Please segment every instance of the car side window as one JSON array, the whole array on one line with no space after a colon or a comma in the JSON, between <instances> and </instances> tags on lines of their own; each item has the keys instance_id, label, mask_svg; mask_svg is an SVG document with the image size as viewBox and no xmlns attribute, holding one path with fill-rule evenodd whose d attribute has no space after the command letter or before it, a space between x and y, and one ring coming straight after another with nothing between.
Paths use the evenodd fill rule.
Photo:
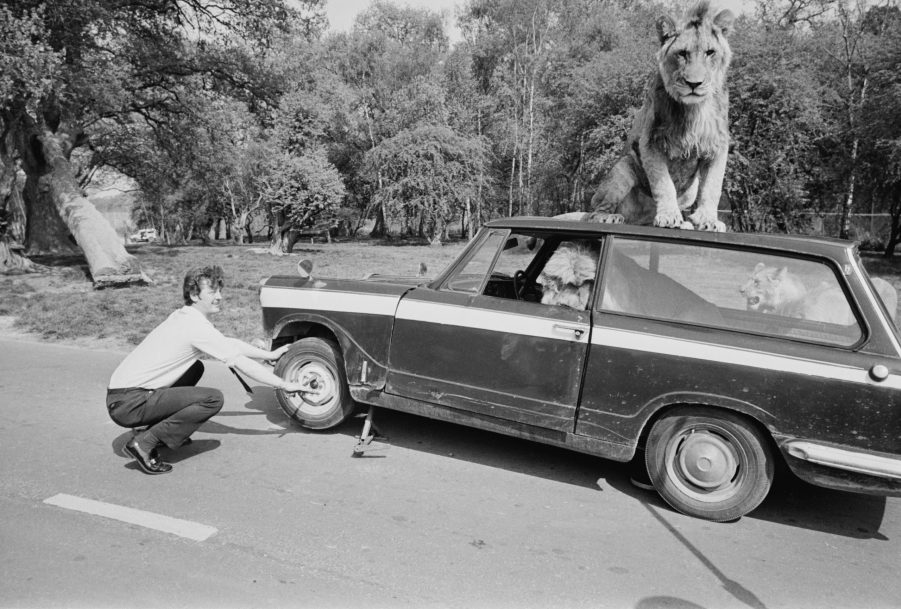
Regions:
<instances>
[{"instance_id":1,"label":"car side window","mask_svg":"<svg viewBox=\"0 0 901 609\"><path fill-rule=\"evenodd\" d=\"M819 261L747 251L678 243L668 243L615 238L612 243L605 265L603 295L600 301L600 310L711 326L821 343L849 346L860 340L862 331L841 283L831 267Z\"/></svg>"},{"instance_id":2,"label":"car side window","mask_svg":"<svg viewBox=\"0 0 901 609\"><path fill-rule=\"evenodd\" d=\"M533 260L540 255L546 245L542 236L519 233L511 233L507 238L502 247L483 292L487 296L533 302L538 302L540 298L535 281L526 274L527 270L533 267Z\"/></svg>"}]
</instances>

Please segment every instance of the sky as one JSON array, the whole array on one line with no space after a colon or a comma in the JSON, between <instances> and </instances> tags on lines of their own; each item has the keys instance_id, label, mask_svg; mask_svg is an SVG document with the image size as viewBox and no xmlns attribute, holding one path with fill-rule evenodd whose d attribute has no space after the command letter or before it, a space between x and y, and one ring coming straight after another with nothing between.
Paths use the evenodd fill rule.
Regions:
<instances>
[{"instance_id":1,"label":"sky","mask_svg":"<svg viewBox=\"0 0 901 609\"><path fill-rule=\"evenodd\" d=\"M369 6L371 0L327 0L326 11L330 25L330 29L337 31L350 31L355 16ZM454 21L454 7L463 4L462 0L395 0L394 3L400 6L406 6L418 8L427 8L433 11L446 12L448 17L446 27L450 29Z\"/></svg>"},{"instance_id":2,"label":"sky","mask_svg":"<svg viewBox=\"0 0 901 609\"><path fill-rule=\"evenodd\" d=\"M349 31L353 24L354 17L370 4L370 0L327 0L326 12L330 25L330 29L337 31ZM454 9L464 4L463 0L394 0L397 5L419 8L427 8L434 11L445 12L447 16L446 26L453 41L454 35L453 30L455 20ZM714 0L714 5L724 8L728 8L737 14L751 8L752 3L745 0Z\"/></svg>"}]
</instances>

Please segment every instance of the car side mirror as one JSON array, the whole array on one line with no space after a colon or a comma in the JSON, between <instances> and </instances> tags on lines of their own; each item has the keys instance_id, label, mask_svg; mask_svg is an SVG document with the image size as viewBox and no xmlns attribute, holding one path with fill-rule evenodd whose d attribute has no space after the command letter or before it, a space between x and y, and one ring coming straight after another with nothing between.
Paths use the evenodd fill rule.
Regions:
<instances>
[{"instance_id":1,"label":"car side mirror","mask_svg":"<svg viewBox=\"0 0 901 609\"><path fill-rule=\"evenodd\" d=\"M299 274L302 279L307 280L311 279L312 277L313 262L308 259L303 259L297 263L297 269Z\"/></svg>"}]
</instances>

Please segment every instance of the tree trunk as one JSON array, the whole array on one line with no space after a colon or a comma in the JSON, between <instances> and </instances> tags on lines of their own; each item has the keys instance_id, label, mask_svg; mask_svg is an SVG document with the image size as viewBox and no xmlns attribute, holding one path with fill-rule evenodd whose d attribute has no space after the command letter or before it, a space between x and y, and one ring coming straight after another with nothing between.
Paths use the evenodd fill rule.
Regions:
<instances>
[{"instance_id":1,"label":"tree trunk","mask_svg":"<svg viewBox=\"0 0 901 609\"><path fill-rule=\"evenodd\" d=\"M24 199L29 202L26 208L25 240L24 244L28 255L42 254L71 255L79 253L76 242L62 218L60 213L53 200L49 185L49 176L28 175L23 192Z\"/></svg>"},{"instance_id":2,"label":"tree trunk","mask_svg":"<svg viewBox=\"0 0 901 609\"><path fill-rule=\"evenodd\" d=\"M378 238L385 237L387 234L387 226L383 204L379 204L376 208L375 223L370 235L371 237Z\"/></svg>"},{"instance_id":3,"label":"tree trunk","mask_svg":"<svg viewBox=\"0 0 901 609\"><path fill-rule=\"evenodd\" d=\"M32 149L23 155L27 176L25 198L29 214L27 230L29 251L59 251L66 241L60 237L66 228L71 233L87 260L95 288L136 283L150 283L149 279L142 271L137 259L126 251L121 240L109 223L81 192L63 147L62 137L47 131L39 134L36 129L26 139L33 146L40 144L36 154ZM64 229L50 219L54 215L48 211L54 207L65 224ZM38 232L38 227L48 232Z\"/></svg>"},{"instance_id":4,"label":"tree trunk","mask_svg":"<svg viewBox=\"0 0 901 609\"><path fill-rule=\"evenodd\" d=\"M886 258L892 258L894 254L894 250L901 239L901 188L896 188L892 203L890 210L891 218L890 232L889 237L883 256Z\"/></svg>"},{"instance_id":5,"label":"tree trunk","mask_svg":"<svg viewBox=\"0 0 901 609\"><path fill-rule=\"evenodd\" d=\"M279 256L291 253L298 237L296 231L293 230L295 223L285 217L284 212L279 212L271 214L272 222L271 226L272 234L269 249L270 254ZM309 212L295 225L303 226L310 216Z\"/></svg>"},{"instance_id":6,"label":"tree trunk","mask_svg":"<svg viewBox=\"0 0 901 609\"><path fill-rule=\"evenodd\" d=\"M513 195L514 185L516 166L516 151L514 150L511 160L511 170L509 183L508 202L508 217L513 217Z\"/></svg>"},{"instance_id":7,"label":"tree trunk","mask_svg":"<svg viewBox=\"0 0 901 609\"><path fill-rule=\"evenodd\" d=\"M442 238L443 237L445 224L443 220L439 219L431 224L430 228L432 229L432 235L430 239L430 246L435 247L440 247L443 245Z\"/></svg>"},{"instance_id":8,"label":"tree trunk","mask_svg":"<svg viewBox=\"0 0 901 609\"><path fill-rule=\"evenodd\" d=\"M270 243L269 254L281 256L292 253L294 246L298 239L296 231L292 230L293 226L290 222L278 227L273 233L273 238Z\"/></svg>"},{"instance_id":9,"label":"tree trunk","mask_svg":"<svg viewBox=\"0 0 901 609\"><path fill-rule=\"evenodd\" d=\"M21 194L24 183L24 175L18 169L15 163L5 160L0 155L0 209L4 210L4 234L11 241L25 243L26 211Z\"/></svg>"},{"instance_id":10,"label":"tree trunk","mask_svg":"<svg viewBox=\"0 0 901 609\"><path fill-rule=\"evenodd\" d=\"M15 250L5 238L0 237L0 274L13 274L41 272L48 271L47 267L35 263Z\"/></svg>"},{"instance_id":11,"label":"tree trunk","mask_svg":"<svg viewBox=\"0 0 901 609\"><path fill-rule=\"evenodd\" d=\"M474 234L475 229L474 227L473 216L471 208L471 201L470 197L466 197L466 204L465 215L468 221L468 222L461 227L461 231L465 240L471 239Z\"/></svg>"}]
</instances>

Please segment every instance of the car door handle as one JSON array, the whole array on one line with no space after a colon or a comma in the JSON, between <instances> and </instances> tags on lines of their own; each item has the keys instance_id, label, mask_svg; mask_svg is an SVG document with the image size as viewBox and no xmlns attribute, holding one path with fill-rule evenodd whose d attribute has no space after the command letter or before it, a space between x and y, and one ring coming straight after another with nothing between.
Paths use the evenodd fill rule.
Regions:
<instances>
[{"instance_id":1,"label":"car door handle","mask_svg":"<svg viewBox=\"0 0 901 609\"><path fill-rule=\"evenodd\" d=\"M573 333L576 339L580 339L586 330L581 327L558 324L554 324L552 329L556 332L567 333Z\"/></svg>"}]
</instances>

